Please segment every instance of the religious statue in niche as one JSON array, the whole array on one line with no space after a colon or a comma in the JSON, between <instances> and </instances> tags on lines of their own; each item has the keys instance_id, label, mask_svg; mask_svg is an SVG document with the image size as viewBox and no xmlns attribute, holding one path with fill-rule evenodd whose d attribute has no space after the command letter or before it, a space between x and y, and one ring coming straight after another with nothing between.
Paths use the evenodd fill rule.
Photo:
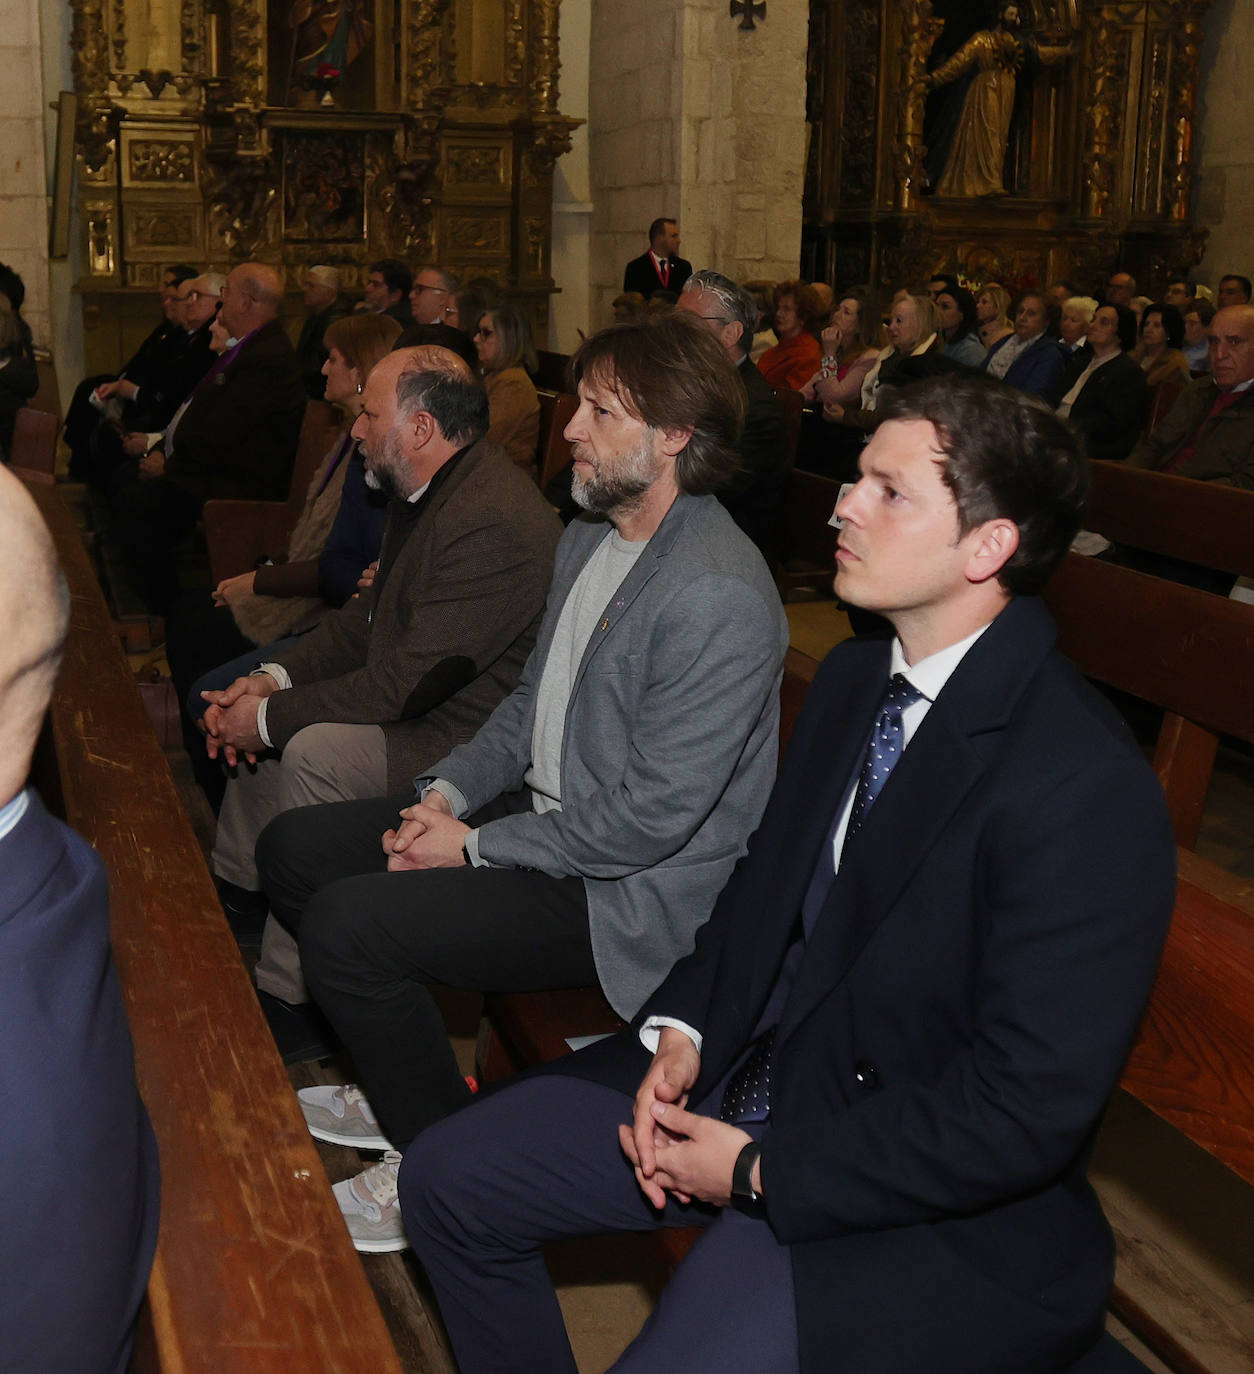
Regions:
<instances>
[{"instance_id":1,"label":"religious statue in niche","mask_svg":"<svg viewBox=\"0 0 1254 1374\"><path fill-rule=\"evenodd\" d=\"M293 0L286 19L290 37L287 89L284 104L293 105L307 102L309 91L321 96L324 104L333 103L335 91L370 44L374 28L370 15L370 0Z\"/></svg>"},{"instance_id":2,"label":"religious statue in niche","mask_svg":"<svg viewBox=\"0 0 1254 1374\"><path fill-rule=\"evenodd\" d=\"M926 76L929 92L952 85L925 128L929 186L942 196L968 198L1006 195L1005 170L1015 122L1024 123L1025 87L1039 68L1060 62L1071 54L1071 46L1043 42L1022 32L1018 3L999 4L994 28L978 31Z\"/></svg>"}]
</instances>

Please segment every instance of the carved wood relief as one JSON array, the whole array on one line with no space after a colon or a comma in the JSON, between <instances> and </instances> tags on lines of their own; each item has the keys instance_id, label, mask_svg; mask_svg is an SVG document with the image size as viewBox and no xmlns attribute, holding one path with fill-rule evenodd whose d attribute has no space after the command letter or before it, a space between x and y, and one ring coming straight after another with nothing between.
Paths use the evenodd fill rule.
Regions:
<instances>
[{"instance_id":1,"label":"carved wood relief","mask_svg":"<svg viewBox=\"0 0 1254 1374\"><path fill-rule=\"evenodd\" d=\"M82 291L98 294L148 283L161 259L177 255L221 270L252 256L278 264L293 289L311 260L340 262L351 280L370 261L392 255L415 264L432 259L530 295L538 318L553 284L547 272L552 174L576 124L559 113L558 0L71 0L74 84L80 98L77 137L79 200L87 249ZM500 76L491 82L458 79L458 42Z\"/></svg>"},{"instance_id":2,"label":"carved wood relief","mask_svg":"<svg viewBox=\"0 0 1254 1374\"><path fill-rule=\"evenodd\" d=\"M1017 17L963 0L811 0L808 119L812 155L806 178L803 269L840 283L916 284L934 270L968 270L973 278L1045 283L1064 275L1100 275L1118 261L1149 281L1198 261L1203 240L1190 225L1191 166L1201 24L1210 0L1019 0ZM985 158L988 193L962 192L962 180L939 181L940 171L966 119L987 144L964 153Z\"/></svg>"}]
</instances>

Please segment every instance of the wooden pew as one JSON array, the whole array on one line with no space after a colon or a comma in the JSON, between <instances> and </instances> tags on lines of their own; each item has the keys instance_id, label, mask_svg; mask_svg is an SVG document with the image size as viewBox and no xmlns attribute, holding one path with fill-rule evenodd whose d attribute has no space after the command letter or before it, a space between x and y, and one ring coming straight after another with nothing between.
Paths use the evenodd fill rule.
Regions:
<instances>
[{"instance_id":1,"label":"wooden pew","mask_svg":"<svg viewBox=\"0 0 1254 1374\"><path fill-rule=\"evenodd\" d=\"M400 1373L401 1367L359 1260L355 1254L214 891L203 857L143 710L73 519L55 487L30 488L51 529L71 591L71 626L65 659L36 761L35 780L48 804L96 848L110 871L113 946L133 1035L139 1084L156 1133L162 1166L161 1220L157 1252L139 1327L133 1370L197 1374L326 1370Z\"/></svg>"},{"instance_id":2,"label":"wooden pew","mask_svg":"<svg viewBox=\"0 0 1254 1374\"><path fill-rule=\"evenodd\" d=\"M830 478L795 467L789 475L784 492L780 523L780 559L775 568L775 579L782 599L787 603L798 588L806 588L827 594L831 592L835 569L834 559L838 532L829 522L837 501L840 484Z\"/></svg>"},{"instance_id":3,"label":"wooden pew","mask_svg":"<svg viewBox=\"0 0 1254 1374\"><path fill-rule=\"evenodd\" d=\"M1100 461L1092 464L1092 486L1085 516L1085 525L1113 542L1237 575L1254 575L1254 493L1229 486L1131 467L1124 463Z\"/></svg>"},{"instance_id":4,"label":"wooden pew","mask_svg":"<svg viewBox=\"0 0 1254 1374\"><path fill-rule=\"evenodd\" d=\"M292 530L302 513L309 484L343 430L340 412L328 402L312 400L306 404L287 501L228 500L216 499L205 502L202 514L213 582L251 570L261 558L286 551Z\"/></svg>"},{"instance_id":5,"label":"wooden pew","mask_svg":"<svg viewBox=\"0 0 1254 1374\"><path fill-rule=\"evenodd\" d=\"M578 408L578 398L568 393L540 390L538 394L540 405L540 418L536 473L539 489L543 492L548 486L571 462L571 445L564 437L564 431Z\"/></svg>"},{"instance_id":6,"label":"wooden pew","mask_svg":"<svg viewBox=\"0 0 1254 1374\"><path fill-rule=\"evenodd\" d=\"M25 406L18 410L15 419L10 458L11 467L25 479L49 484L55 481L55 461L60 424L57 416L43 410Z\"/></svg>"}]
</instances>

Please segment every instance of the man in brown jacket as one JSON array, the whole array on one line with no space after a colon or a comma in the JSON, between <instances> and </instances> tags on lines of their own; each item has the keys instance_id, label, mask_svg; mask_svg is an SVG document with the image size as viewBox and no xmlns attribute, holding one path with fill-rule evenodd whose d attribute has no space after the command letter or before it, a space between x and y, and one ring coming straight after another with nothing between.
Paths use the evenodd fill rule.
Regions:
<instances>
[{"instance_id":1,"label":"man in brown jacket","mask_svg":"<svg viewBox=\"0 0 1254 1374\"><path fill-rule=\"evenodd\" d=\"M465 363L445 348L399 349L371 371L354 434L361 444L369 482L392 495L378 571L370 589L327 618L288 652L208 698L205 722L209 752L241 766L226 788L212 864L231 905L233 888L255 893L259 887L253 854L256 837L272 817L295 806L375 796L406 789L422 769L468 739L515 686L535 639L562 527L531 481L482 437L489 423L486 393ZM307 1000L292 940L272 919L266 926L256 980L282 1048L296 1056L305 1018L286 1013ZM280 1028L285 1021L294 1034L286 1044Z\"/></svg>"},{"instance_id":2,"label":"man in brown jacket","mask_svg":"<svg viewBox=\"0 0 1254 1374\"><path fill-rule=\"evenodd\" d=\"M1254 306L1238 304L1218 311L1208 329L1210 376L1192 381L1153 432L1141 440L1128 459L1132 465L1254 490Z\"/></svg>"}]
</instances>

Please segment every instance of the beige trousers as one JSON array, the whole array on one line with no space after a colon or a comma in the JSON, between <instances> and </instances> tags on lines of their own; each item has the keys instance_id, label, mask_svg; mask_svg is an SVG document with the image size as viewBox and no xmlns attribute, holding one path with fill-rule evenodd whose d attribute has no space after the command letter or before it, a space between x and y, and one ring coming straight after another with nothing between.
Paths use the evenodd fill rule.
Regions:
<instances>
[{"instance_id":1,"label":"beige trousers","mask_svg":"<svg viewBox=\"0 0 1254 1374\"><path fill-rule=\"evenodd\" d=\"M254 769L243 765L227 784L210 865L216 875L251 892L260 889L254 853L259 834L280 813L302 806L383 796L387 785L386 743L382 729L374 725L317 724L298 731L278 757L263 758ZM255 971L256 986L292 1004L309 1001L294 938L270 915L264 928L261 957Z\"/></svg>"}]
</instances>

